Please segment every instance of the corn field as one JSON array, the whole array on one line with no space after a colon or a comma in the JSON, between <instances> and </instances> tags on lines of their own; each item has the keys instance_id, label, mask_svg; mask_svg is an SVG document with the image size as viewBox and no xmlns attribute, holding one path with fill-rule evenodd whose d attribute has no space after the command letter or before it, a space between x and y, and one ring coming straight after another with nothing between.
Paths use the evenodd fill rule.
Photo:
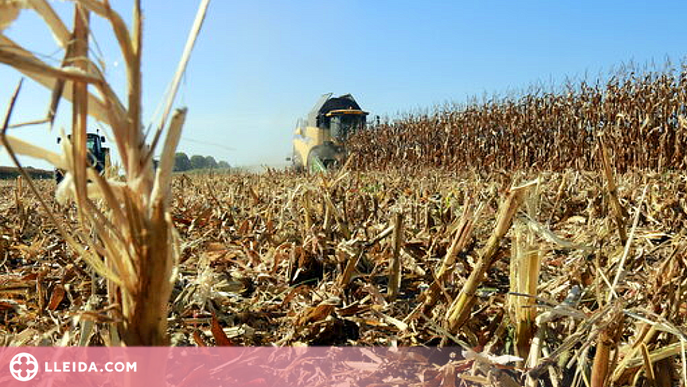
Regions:
<instances>
[{"instance_id":1,"label":"corn field","mask_svg":"<svg viewBox=\"0 0 687 387\"><path fill-rule=\"evenodd\" d=\"M510 171L527 169L557 171L573 168L577 170L597 170L599 166L597 149L600 136L607 143L617 172L641 169L686 169L687 165L687 68L684 64L679 71L672 69L649 71L634 70L631 66L620 70L606 82L570 81L556 92L548 92L540 87L533 87L522 97L497 98L481 103L474 102L465 106L451 105L436 110L429 114L408 114L391 122L374 126L357 134L352 141L351 151L357 155L356 164L358 168L385 168L405 164L456 169L475 168Z\"/></svg>"},{"instance_id":2,"label":"corn field","mask_svg":"<svg viewBox=\"0 0 687 387\"><path fill-rule=\"evenodd\" d=\"M678 71L621 72L604 83L570 83L557 93L534 90L522 97L437 109L433 114L413 114L357 133L350 143L353 159L339 170L316 174L269 170L260 174L172 174L173 159L187 110L172 111L173 99L209 3L202 0L160 121L149 138L141 129L141 4L136 0L130 28L105 0L74 0L74 22L62 21L44 0L0 1L0 60L53 92L46 123L51 124L61 99L72 101L71 140L64 136L61 153L51 152L11 136L13 130L30 123L14 123L11 114L23 104L20 82L1 123L0 142L12 157L21 176L0 182L0 346L329 346L438 347L450 349L453 356L425 371L412 386L687 386L687 247L686 104L687 68ZM89 58L90 17L103 18L109 24L125 59L127 71L126 103L113 90L99 65ZM65 55L61 65L48 65L1 33L24 11L35 12L45 21ZM122 158L122 175L96 172L87 161L85 143L89 116L106 123ZM16 153L43 159L66 172L62 183L35 179L17 160ZM340 372L367 384L392 385L384 375L347 369ZM162 147L160 168L154 172L150 159L157 145ZM388 358L389 367L406 367Z\"/></svg>"}]
</instances>

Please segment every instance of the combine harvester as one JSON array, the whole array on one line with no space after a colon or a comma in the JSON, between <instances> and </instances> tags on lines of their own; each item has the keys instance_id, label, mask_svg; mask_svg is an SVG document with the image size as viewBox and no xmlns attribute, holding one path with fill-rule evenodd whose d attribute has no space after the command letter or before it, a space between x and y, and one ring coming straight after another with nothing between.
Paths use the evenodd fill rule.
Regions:
<instances>
[{"instance_id":1,"label":"combine harvester","mask_svg":"<svg viewBox=\"0 0 687 387\"><path fill-rule=\"evenodd\" d=\"M368 113L362 110L352 96L348 94L332 98L332 92L322 96L308 115L307 120L299 120L293 140L293 154L292 161L294 168L298 171L322 172L340 167L345 163L347 156L345 144L348 137L357 130L361 129L365 126Z\"/></svg>"}]
</instances>

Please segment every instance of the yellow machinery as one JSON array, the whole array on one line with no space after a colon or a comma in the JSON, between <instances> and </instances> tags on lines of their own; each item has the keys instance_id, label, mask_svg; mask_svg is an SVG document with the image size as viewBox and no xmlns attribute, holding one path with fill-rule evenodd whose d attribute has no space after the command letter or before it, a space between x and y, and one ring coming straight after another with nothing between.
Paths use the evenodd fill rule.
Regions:
<instances>
[{"instance_id":1,"label":"yellow machinery","mask_svg":"<svg viewBox=\"0 0 687 387\"><path fill-rule=\"evenodd\" d=\"M322 96L309 114L307 120L299 120L293 139L293 156L292 160L294 167L298 170L322 171L339 167L345 162L347 155L345 145L346 140L351 134L365 126L367 113L363 111L350 94L332 98L332 92Z\"/></svg>"}]
</instances>

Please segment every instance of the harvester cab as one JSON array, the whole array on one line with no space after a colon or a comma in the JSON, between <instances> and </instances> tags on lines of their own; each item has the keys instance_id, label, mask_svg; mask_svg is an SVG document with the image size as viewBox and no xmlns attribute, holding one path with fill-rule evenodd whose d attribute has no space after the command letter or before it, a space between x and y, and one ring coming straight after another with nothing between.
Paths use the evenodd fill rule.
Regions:
<instances>
[{"instance_id":1,"label":"harvester cab","mask_svg":"<svg viewBox=\"0 0 687 387\"><path fill-rule=\"evenodd\" d=\"M102 146L105 141L105 137L101 136L97 133L87 133L86 144L88 152L87 156L89 163L93 166L95 170L102 174L110 163L110 155L109 148ZM64 177L64 171L57 169L55 175L58 184ZM58 136L57 141L58 145L62 140ZM71 134L67 136L71 141Z\"/></svg>"},{"instance_id":2,"label":"harvester cab","mask_svg":"<svg viewBox=\"0 0 687 387\"><path fill-rule=\"evenodd\" d=\"M306 120L299 120L293 140L293 155L292 160L295 170L323 171L336 168L344 163L347 157L346 142L350 135L364 127L366 123L367 112L363 111L353 97L349 94L332 98L332 92L322 96L311 111Z\"/></svg>"}]
</instances>

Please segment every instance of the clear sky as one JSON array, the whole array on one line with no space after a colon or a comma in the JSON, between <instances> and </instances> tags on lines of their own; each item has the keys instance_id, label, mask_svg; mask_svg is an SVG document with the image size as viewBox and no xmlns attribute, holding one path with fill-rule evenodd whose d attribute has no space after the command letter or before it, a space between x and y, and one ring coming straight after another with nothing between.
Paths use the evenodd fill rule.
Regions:
<instances>
[{"instance_id":1,"label":"clear sky","mask_svg":"<svg viewBox=\"0 0 687 387\"><path fill-rule=\"evenodd\" d=\"M364 110L385 117L449 102L464 102L470 97L525 89L535 83L559 83L566 78L595 77L628 62L662 64L668 56L676 64L686 57L687 1L405 1L401 0L295 1L240 1L213 0L176 103L190 108L179 150L190 154L210 155L234 165L277 165L290 155L292 134L297 118L305 116L322 93L353 94ZM145 15L144 68L144 120L149 124L174 73L199 1L164 1L143 1ZM25 11L5 34L53 62L62 56L47 30L32 11ZM94 17L94 35L110 80L123 92L124 77L121 61L106 24ZM14 122L45 117L50 93L29 80L20 96ZM57 151L56 134L44 126L16 129L12 133ZM0 117L4 112L20 74L0 64ZM51 2L71 24L71 2ZM111 1L128 21L132 3L122 0ZM62 103L58 123L66 127L70 113L69 104ZM26 164L47 168L47 164L26 159ZM0 164L9 165L9 157L0 153Z\"/></svg>"}]
</instances>

